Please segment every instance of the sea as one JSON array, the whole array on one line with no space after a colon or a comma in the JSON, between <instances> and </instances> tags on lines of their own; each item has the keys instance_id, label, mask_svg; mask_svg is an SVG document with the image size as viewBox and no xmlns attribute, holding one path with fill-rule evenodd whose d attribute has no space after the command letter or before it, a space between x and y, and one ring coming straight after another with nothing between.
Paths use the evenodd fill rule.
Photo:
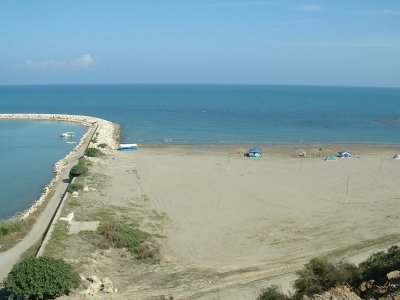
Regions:
<instances>
[{"instance_id":1,"label":"sea","mask_svg":"<svg viewBox=\"0 0 400 300\"><path fill-rule=\"evenodd\" d=\"M103 118L120 124L122 129L122 142L144 144L202 144L225 145L237 144L250 146L274 144L367 144L400 145L400 88L341 87L249 85L43 85L39 86L0 86L0 113L47 113L80 114ZM57 160L65 155L68 149L65 143L58 138L59 133L65 131L80 131L79 126L68 124L46 123L35 121L0 121L0 191L0 218L6 218L28 207L39 196L42 189L52 177L52 167ZM38 173L39 167L44 172Z\"/></svg>"}]
</instances>

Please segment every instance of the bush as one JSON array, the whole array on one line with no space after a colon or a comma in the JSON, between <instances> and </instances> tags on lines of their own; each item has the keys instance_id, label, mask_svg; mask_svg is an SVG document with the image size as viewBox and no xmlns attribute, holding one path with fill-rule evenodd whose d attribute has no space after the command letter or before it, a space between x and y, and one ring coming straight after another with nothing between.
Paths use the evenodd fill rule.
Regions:
<instances>
[{"instance_id":1,"label":"bush","mask_svg":"<svg viewBox=\"0 0 400 300\"><path fill-rule=\"evenodd\" d=\"M41 299L57 297L69 293L70 290L78 287L80 282L78 274L74 271L70 265L66 264L63 260L55 259L48 257L31 257L16 264L8 275L4 282L4 286L10 294L10 299Z\"/></svg>"},{"instance_id":2,"label":"bush","mask_svg":"<svg viewBox=\"0 0 400 300\"><path fill-rule=\"evenodd\" d=\"M400 268L400 248L397 246L392 246L385 253L384 251L373 254L365 261L359 265L361 276L361 280L366 281L372 279L379 282L384 278L387 273Z\"/></svg>"},{"instance_id":3,"label":"bush","mask_svg":"<svg viewBox=\"0 0 400 300\"><path fill-rule=\"evenodd\" d=\"M100 149L96 148L87 148L85 152L85 155L89 157L96 157L103 156L104 154Z\"/></svg>"},{"instance_id":4,"label":"bush","mask_svg":"<svg viewBox=\"0 0 400 300\"><path fill-rule=\"evenodd\" d=\"M68 192L71 193L76 192L74 191L79 191L83 189L83 184L79 183L72 183L70 184L69 184L68 188Z\"/></svg>"},{"instance_id":5,"label":"bush","mask_svg":"<svg viewBox=\"0 0 400 300\"><path fill-rule=\"evenodd\" d=\"M355 265L347 263L342 263L335 265L325 259L315 258L306 264L303 270L297 272L298 278L294 281L294 286L296 290L295 298L301 299L303 295L310 296L316 294L320 294L336 286L347 284L353 285L358 280L359 274L357 267Z\"/></svg>"},{"instance_id":6,"label":"bush","mask_svg":"<svg viewBox=\"0 0 400 300\"><path fill-rule=\"evenodd\" d=\"M277 285L273 285L262 291L262 293L258 296L257 300L288 300L291 298L287 296L286 296Z\"/></svg>"},{"instance_id":7,"label":"bush","mask_svg":"<svg viewBox=\"0 0 400 300\"><path fill-rule=\"evenodd\" d=\"M142 259L143 257L143 247L147 247L140 245L148 239L149 235L148 233L139 230L132 227L132 225L127 224L117 221L112 221L100 225L98 230L103 237L116 248L126 248L137 257L139 253Z\"/></svg>"},{"instance_id":8,"label":"bush","mask_svg":"<svg viewBox=\"0 0 400 300\"><path fill-rule=\"evenodd\" d=\"M27 223L25 220L21 219L12 219L14 220L0 221L0 237L5 236L11 233L18 232L22 230L26 227Z\"/></svg>"},{"instance_id":9,"label":"bush","mask_svg":"<svg viewBox=\"0 0 400 300\"><path fill-rule=\"evenodd\" d=\"M97 146L100 148L106 148L107 146L107 144L106 143L102 143Z\"/></svg>"},{"instance_id":10,"label":"bush","mask_svg":"<svg viewBox=\"0 0 400 300\"><path fill-rule=\"evenodd\" d=\"M77 177L81 175L87 174L88 170L88 168L82 164L81 164L77 163L79 164L73 166L70 171L69 176L70 178Z\"/></svg>"},{"instance_id":11,"label":"bush","mask_svg":"<svg viewBox=\"0 0 400 300\"><path fill-rule=\"evenodd\" d=\"M153 241L146 240L146 241L140 243L138 247L136 249L136 257L139 259L152 259L156 261L158 261L160 257L159 254L159 248L155 245Z\"/></svg>"}]
</instances>

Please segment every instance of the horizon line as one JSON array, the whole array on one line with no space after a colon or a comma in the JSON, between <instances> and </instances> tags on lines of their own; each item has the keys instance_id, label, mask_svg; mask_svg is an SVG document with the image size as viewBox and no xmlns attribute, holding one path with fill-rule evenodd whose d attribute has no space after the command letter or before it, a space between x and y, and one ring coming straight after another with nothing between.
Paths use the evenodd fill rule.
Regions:
<instances>
[{"instance_id":1,"label":"horizon line","mask_svg":"<svg viewBox=\"0 0 400 300\"><path fill-rule=\"evenodd\" d=\"M399 89L400 86L359 85L352 85L324 84L283 84L275 83L277 84L265 83L27 83L19 84L21 83L1 84L0 82L0 87L19 87L50 86L136 86L188 86L192 85L193 86L276 86L299 87L333 87L356 88L378 88Z\"/></svg>"}]
</instances>

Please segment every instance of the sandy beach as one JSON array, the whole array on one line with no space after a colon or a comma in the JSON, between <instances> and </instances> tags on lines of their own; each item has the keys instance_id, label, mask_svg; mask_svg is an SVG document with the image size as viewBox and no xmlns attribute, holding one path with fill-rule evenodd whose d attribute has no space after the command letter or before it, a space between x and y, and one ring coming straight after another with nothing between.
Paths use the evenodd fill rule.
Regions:
<instances>
[{"instance_id":1,"label":"sandy beach","mask_svg":"<svg viewBox=\"0 0 400 300\"><path fill-rule=\"evenodd\" d=\"M273 282L288 288L293 278L292 274L311 258L323 255L336 259L349 259L357 263L367 253L385 248L400 241L398 202L400 198L400 187L396 181L400 161L391 159L400 149L396 146L333 145L310 147L305 151L314 155L300 159L296 154L303 148L298 146L264 146L264 157L257 159L243 157L246 147L184 146L144 146L133 152L112 152L94 167L93 174L104 174L104 183L96 191L79 196L80 209L76 210L76 204L67 205L65 213L74 208L78 220L97 220L96 215L104 214L104 210L135 219L140 228L157 236L161 251L161 262L155 265L137 265L121 253L105 251L97 248L80 235L69 236L59 255L76 265L83 274L94 274L111 278L118 290L112 299L124 299L128 296L143 299L164 295L172 295L177 299L224 299L232 295L237 299L254 299L262 288ZM354 158L328 162L323 159L327 153L334 153L344 149L351 151ZM73 295L73 299L84 299L78 295Z\"/></svg>"},{"instance_id":2,"label":"sandy beach","mask_svg":"<svg viewBox=\"0 0 400 300\"><path fill-rule=\"evenodd\" d=\"M201 268L211 268L223 271L290 263L304 258L324 254L386 235L397 234L399 229L397 208L400 197L400 187L396 179L400 163L391 157L398 151L398 147L346 146L334 146L322 147L321 158L317 150L312 158L298 158L294 155L301 149L295 146L264 147L266 153L262 159L245 158L242 154L246 148L185 147L145 148L134 154L144 193L148 194L154 209L167 213L171 220L166 230L168 238L164 243L167 259L183 264ZM342 149L353 151L353 158L327 162L323 159L328 151L334 153Z\"/></svg>"}]
</instances>

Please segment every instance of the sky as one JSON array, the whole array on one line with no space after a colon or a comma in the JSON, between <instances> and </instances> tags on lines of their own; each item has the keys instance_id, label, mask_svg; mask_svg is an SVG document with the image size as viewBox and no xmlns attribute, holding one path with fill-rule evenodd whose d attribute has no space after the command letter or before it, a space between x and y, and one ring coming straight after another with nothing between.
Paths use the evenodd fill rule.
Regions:
<instances>
[{"instance_id":1,"label":"sky","mask_svg":"<svg viewBox=\"0 0 400 300\"><path fill-rule=\"evenodd\" d=\"M145 0L0 0L0 85L21 84L139 84L143 83L178 84L183 83L214 84L260 84L378 86L400 87L400 0L327 0L323 1L279 0Z\"/></svg>"}]
</instances>

